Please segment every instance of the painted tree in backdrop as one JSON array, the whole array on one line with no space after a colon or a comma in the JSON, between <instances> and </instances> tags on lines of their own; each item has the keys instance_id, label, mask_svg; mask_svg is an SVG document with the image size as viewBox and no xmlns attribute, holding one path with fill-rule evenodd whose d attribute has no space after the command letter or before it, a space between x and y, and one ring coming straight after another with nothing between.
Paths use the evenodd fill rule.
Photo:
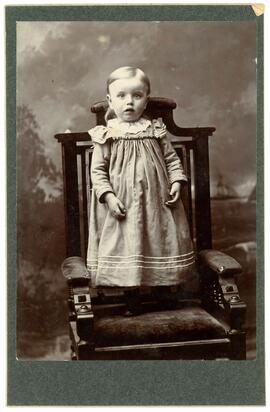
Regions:
<instances>
[{"instance_id":1,"label":"painted tree in backdrop","mask_svg":"<svg viewBox=\"0 0 270 412\"><path fill-rule=\"evenodd\" d=\"M17 292L18 302L18 336L20 332L33 331L45 333L56 327L62 316L64 296L64 283L60 274L59 269L61 262L64 257L64 223L62 193L60 181L60 173L47 155L45 146L39 134L40 130L33 112L26 106L19 106L17 110L17 250L18 286Z\"/></svg>"}]
</instances>

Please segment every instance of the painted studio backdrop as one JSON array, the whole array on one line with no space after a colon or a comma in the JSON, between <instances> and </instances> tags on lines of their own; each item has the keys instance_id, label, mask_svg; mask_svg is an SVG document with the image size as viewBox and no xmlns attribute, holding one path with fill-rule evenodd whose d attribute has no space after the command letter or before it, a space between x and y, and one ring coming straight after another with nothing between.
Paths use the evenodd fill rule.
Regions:
<instances>
[{"instance_id":1,"label":"painted studio backdrop","mask_svg":"<svg viewBox=\"0 0 270 412\"><path fill-rule=\"evenodd\" d=\"M152 95L172 98L178 103L174 115L177 124L184 127L213 126L217 129L210 139L210 161L213 246L237 258L244 268L245 277L239 279L241 297L247 302L248 360L256 357L255 333L256 231L256 22L160 22L17 22L17 186L18 227L17 351L20 359L69 359L69 344L67 326L66 285L59 268L65 256L64 217L61 165L61 148L53 136L68 129L75 132L85 131L94 126L95 116L89 112L91 104L105 98L107 75L116 68L127 65L143 68L151 80Z\"/></svg>"}]
</instances>

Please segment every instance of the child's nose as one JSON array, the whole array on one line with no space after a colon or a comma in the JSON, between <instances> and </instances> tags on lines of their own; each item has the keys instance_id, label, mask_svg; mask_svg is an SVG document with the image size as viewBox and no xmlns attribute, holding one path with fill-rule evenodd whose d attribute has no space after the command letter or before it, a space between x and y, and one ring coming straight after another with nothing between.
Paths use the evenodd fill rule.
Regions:
<instances>
[{"instance_id":1,"label":"child's nose","mask_svg":"<svg viewBox=\"0 0 270 412\"><path fill-rule=\"evenodd\" d=\"M133 104L133 97L131 95L127 95L126 102L128 104Z\"/></svg>"}]
</instances>

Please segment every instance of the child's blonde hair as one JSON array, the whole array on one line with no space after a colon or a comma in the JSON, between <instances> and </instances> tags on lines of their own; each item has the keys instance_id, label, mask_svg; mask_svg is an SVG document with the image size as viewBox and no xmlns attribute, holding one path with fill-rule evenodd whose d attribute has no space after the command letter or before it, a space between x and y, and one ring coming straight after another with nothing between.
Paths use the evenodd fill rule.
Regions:
<instances>
[{"instance_id":1,"label":"child's blonde hair","mask_svg":"<svg viewBox=\"0 0 270 412\"><path fill-rule=\"evenodd\" d=\"M150 81L148 77L141 69L129 66L125 66L117 69L112 72L109 76L107 80L107 92L109 95L109 87L114 81L122 79L126 79L136 77L140 79L146 86L147 90L147 95L151 94L150 93ZM106 124L108 120L116 117L114 111L109 107L106 112L105 117L105 118Z\"/></svg>"}]
</instances>

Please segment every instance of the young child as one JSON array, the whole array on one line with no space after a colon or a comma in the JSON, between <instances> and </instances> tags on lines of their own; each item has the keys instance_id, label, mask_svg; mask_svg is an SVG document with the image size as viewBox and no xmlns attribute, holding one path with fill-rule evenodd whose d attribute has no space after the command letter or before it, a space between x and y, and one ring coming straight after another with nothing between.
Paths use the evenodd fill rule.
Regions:
<instances>
[{"instance_id":1,"label":"young child","mask_svg":"<svg viewBox=\"0 0 270 412\"><path fill-rule=\"evenodd\" d=\"M130 67L121 67L110 74L107 83L107 98L109 106L106 116L107 126L97 126L89 131L94 147L91 169L91 176L93 187L93 195L91 205L87 265L93 286L109 287L113 286L131 288L142 286L168 286L184 284L194 277L194 253L184 209L180 197L181 184L187 180L179 158L166 136L166 127L161 121L147 119L144 114L150 94L150 81L141 69Z\"/></svg>"}]
</instances>

